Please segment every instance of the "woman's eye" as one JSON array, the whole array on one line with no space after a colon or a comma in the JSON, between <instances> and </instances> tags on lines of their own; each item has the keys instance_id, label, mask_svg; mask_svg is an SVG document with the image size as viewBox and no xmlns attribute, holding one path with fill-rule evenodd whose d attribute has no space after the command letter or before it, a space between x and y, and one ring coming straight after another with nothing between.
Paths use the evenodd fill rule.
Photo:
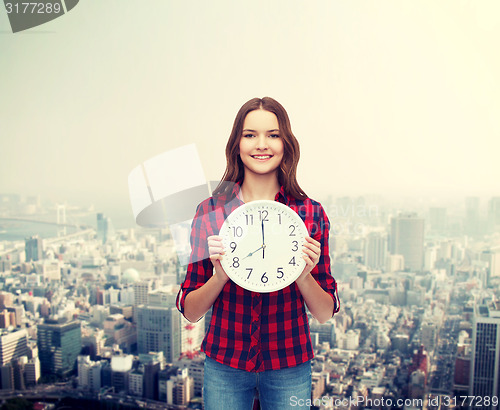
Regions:
<instances>
[{"instance_id":1,"label":"woman's eye","mask_svg":"<svg viewBox=\"0 0 500 410\"><path fill-rule=\"evenodd\" d=\"M250 138L255 136L252 134L244 134L243 136L247 138Z\"/></svg>"},{"instance_id":2,"label":"woman's eye","mask_svg":"<svg viewBox=\"0 0 500 410\"><path fill-rule=\"evenodd\" d=\"M279 138L279 135L277 134L273 134L269 136L272 138Z\"/></svg>"}]
</instances>

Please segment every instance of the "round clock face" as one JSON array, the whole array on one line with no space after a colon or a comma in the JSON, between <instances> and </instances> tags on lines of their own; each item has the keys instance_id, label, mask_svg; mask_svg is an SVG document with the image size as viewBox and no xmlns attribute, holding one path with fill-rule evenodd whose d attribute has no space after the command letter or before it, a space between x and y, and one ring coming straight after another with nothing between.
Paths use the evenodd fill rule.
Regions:
<instances>
[{"instance_id":1,"label":"round clock face","mask_svg":"<svg viewBox=\"0 0 500 410\"><path fill-rule=\"evenodd\" d=\"M279 290L291 284L300 276L306 264L303 258L302 247L308 234L306 226L297 213L285 205L275 201L267 200L259 200L247 203L234 210L225 220L220 231L225 252L221 261L222 266L232 281L240 286L251 291L264 293Z\"/></svg>"}]
</instances>

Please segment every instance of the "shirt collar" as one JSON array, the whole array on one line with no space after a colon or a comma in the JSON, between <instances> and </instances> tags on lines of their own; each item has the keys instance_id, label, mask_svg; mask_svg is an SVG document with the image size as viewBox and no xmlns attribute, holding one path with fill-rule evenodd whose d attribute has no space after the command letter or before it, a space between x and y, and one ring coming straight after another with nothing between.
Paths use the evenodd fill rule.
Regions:
<instances>
[{"instance_id":1,"label":"shirt collar","mask_svg":"<svg viewBox=\"0 0 500 410\"><path fill-rule=\"evenodd\" d=\"M283 184L280 188L279 192L277 193L275 197L275 201L278 201L286 205L289 205L289 197L286 193ZM227 200L231 200L236 197L238 197L240 192L242 181L239 181L235 182L233 187L229 194Z\"/></svg>"}]
</instances>

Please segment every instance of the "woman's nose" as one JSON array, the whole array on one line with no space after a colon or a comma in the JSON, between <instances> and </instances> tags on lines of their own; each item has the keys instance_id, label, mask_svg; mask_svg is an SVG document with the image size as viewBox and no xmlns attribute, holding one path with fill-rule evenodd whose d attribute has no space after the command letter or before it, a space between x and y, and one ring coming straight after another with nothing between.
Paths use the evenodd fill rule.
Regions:
<instances>
[{"instance_id":1,"label":"woman's nose","mask_svg":"<svg viewBox=\"0 0 500 410\"><path fill-rule=\"evenodd\" d=\"M266 136L261 134L257 138L257 148L262 150L267 149L267 140Z\"/></svg>"}]
</instances>

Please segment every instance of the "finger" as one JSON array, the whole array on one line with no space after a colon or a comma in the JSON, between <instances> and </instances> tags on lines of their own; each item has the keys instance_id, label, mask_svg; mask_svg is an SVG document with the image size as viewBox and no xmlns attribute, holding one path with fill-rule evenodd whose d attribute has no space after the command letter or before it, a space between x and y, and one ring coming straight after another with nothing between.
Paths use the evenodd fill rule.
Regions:
<instances>
[{"instance_id":1,"label":"finger","mask_svg":"<svg viewBox=\"0 0 500 410\"><path fill-rule=\"evenodd\" d=\"M218 249L219 250L209 250L209 255L212 256L217 256L217 255L221 257L222 260L222 256L226 253L222 250Z\"/></svg>"},{"instance_id":2,"label":"finger","mask_svg":"<svg viewBox=\"0 0 500 410\"><path fill-rule=\"evenodd\" d=\"M314 264L317 264L319 260L319 255L311 250L306 248L304 248L303 251L310 259Z\"/></svg>"},{"instance_id":3,"label":"finger","mask_svg":"<svg viewBox=\"0 0 500 410\"><path fill-rule=\"evenodd\" d=\"M318 247L321 247L321 243L318 241L309 236L306 236L305 238L308 243L311 243Z\"/></svg>"},{"instance_id":4,"label":"finger","mask_svg":"<svg viewBox=\"0 0 500 410\"><path fill-rule=\"evenodd\" d=\"M321 250L311 244L307 244L309 245L308 247L305 243L302 249L305 253L306 250L313 253L312 254L311 256L315 257L316 255L319 259L319 257L321 254Z\"/></svg>"},{"instance_id":5,"label":"finger","mask_svg":"<svg viewBox=\"0 0 500 410\"><path fill-rule=\"evenodd\" d=\"M215 266L217 261L218 261L220 265L221 258L222 260L222 255L218 254L213 254L215 255L211 255L210 258L211 261Z\"/></svg>"},{"instance_id":6,"label":"finger","mask_svg":"<svg viewBox=\"0 0 500 410\"><path fill-rule=\"evenodd\" d=\"M305 242L303 245L303 247L311 250L317 254L321 254L321 248L311 243Z\"/></svg>"},{"instance_id":7,"label":"finger","mask_svg":"<svg viewBox=\"0 0 500 410\"><path fill-rule=\"evenodd\" d=\"M222 237L217 235L212 235L210 236L206 239L211 240L212 240L212 239L217 241L221 241L222 239Z\"/></svg>"},{"instance_id":8,"label":"finger","mask_svg":"<svg viewBox=\"0 0 500 410\"><path fill-rule=\"evenodd\" d=\"M305 261L307 266L310 267L314 267L315 265L315 263L313 262L309 256L304 254L303 256L302 254L302 256Z\"/></svg>"}]
</instances>

